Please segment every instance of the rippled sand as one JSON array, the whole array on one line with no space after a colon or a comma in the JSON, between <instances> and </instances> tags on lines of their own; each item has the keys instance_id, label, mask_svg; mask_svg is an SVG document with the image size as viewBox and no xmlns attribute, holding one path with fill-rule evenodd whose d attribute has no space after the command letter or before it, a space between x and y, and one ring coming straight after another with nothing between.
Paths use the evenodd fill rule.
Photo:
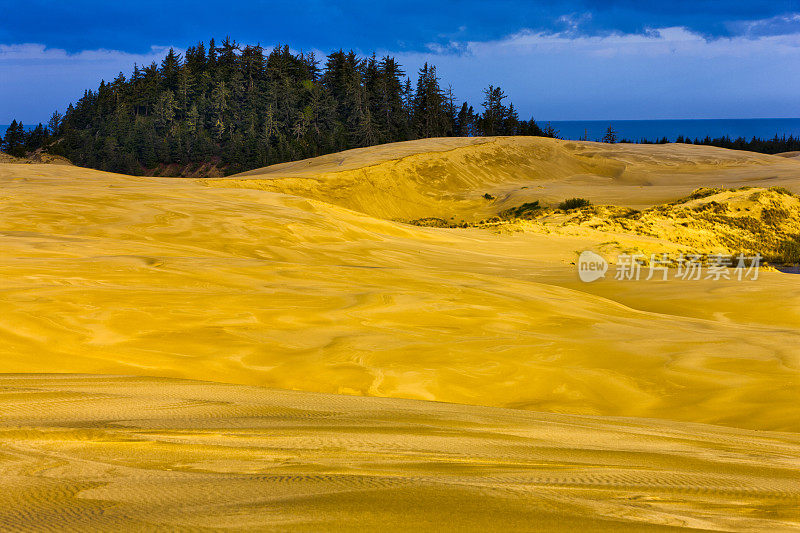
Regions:
<instances>
[{"instance_id":1,"label":"rippled sand","mask_svg":"<svg viewBox=\"0 0 800 533\"><path fill-rule=\"evenodd\" d=\"M711 529L765 530L797 525L797 432L800 428L800 286L794 276L764 271L757 282L579 282L572 264L580 250L599 247L608 236L513 233L412 227L389 219L489 210L542 196L606 198L628 206L673 200L700 185L781 185L800 192L800 161L694 146L610 146L554 140L422 140L346 153L216 181L129 177L64 166L1 164L0 176L0 373L70 373L150 376L154 379L18 375L0 380L4 447L0 448L0 482L9 484L5 498L16 498L0 529L19 524L182 526L301 526L309 529L412 522L420 527L507 519L509 527L607 528L600 516L632 525L672 524ZM169 491L167 502L159 502L155 486ZM490 206L482 197L485 190L499 196ZM164 379L179 378L218 382L214 385ZM252 385L307 392L269 391Z\"/></svg>"},{"instance_id":2,"label":"rippled sand","mask_svg":"<svg viewBox=\"0 0 800 533\"><path fill-rule=\"evenodd\" d=\"M96 376L7 375L0 378L0 530L135 530L209 528L272 530L497 530L641 531L685 527L699 530L768 531L797 529L800 518L800 438L797 434L761 432L652 420L561 415L406 400L352 397L177 380Z\"/></svg>"}]
</instances>

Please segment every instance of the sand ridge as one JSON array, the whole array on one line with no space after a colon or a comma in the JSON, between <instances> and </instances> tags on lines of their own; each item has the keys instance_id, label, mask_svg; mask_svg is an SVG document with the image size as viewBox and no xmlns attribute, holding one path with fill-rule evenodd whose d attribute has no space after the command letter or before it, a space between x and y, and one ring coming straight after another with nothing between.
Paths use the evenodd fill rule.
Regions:
<instances>
[{"instance_id":1,"label":"sand ridge","mask_svg":"<svg viewBox=\"0 0 800 533\"><path fill-rule=\"evenodd\" d=\"M428 139L351 150L331 155L258 169L225 178L204 180L209 186L263 189L313 198L359 211L383 219L410 220L433 217L473 222L492 216L501 210L534 200L554 204L573 196L586 197L596 203L642 208L677 199L700 187L785 186L800 194L800 161L775 156L710 147L679 144L657 145L611 144L531 137L489 137ZM483 194L489 194L495 198L487 202Z\"/></svg>"}]
</instances>

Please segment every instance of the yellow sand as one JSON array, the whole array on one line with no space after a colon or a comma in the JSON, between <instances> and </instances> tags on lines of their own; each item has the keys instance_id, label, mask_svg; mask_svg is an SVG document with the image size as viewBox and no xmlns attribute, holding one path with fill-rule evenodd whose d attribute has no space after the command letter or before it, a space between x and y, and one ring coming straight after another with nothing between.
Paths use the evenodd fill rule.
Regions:
<instances>
[{"instance_id":1,"label":"yellow sand","mask_svg":"<svg viewBox=\"0 0 800 533\"><path fill-rule=\"evenodd\" d=\"M609 204L639 208L677 199L700 187L785 186L800 194L800 160L710 147L679 144L655 145L630 145L567 141L535 137L495 137L484 138L428 139L352 150L308 160L271 166L222 179L206 180L212 186L256 188L314 198L386 219L410 220L428 217L442 217L471 222L496 214L499 210L533 200L554 204L576 195L590 199L594 204ZM496 199L486 200L483 195L488 193Z\"/></svg>"},{"instance_id":2,"label":"yellow sand","mask_svg":"<svg viewBox=\"0 0 800 533\"><path fill-rule=\"evenodd\" d=\"M182 530L192 528L320 531L324 530L435 531L673 531L680 527L706 531L784 531L800 529L800 436L652 420L544 414L483 407L319 394L176 380L93 376L0 376L0 526L1 530L120 531Z\"/></svg>"},{"instance_id":3,"label":"yellow sand","mask_svg":"<svg viewBox=\"0 0 800 533\"><path fill-rule=\"evenodd\" d=\"M696 146L633 146L503 138L419 141L356 151L254 172L248 177L205 181L121 176L68 166L2 164L0 174L0 373L84 373L171 377L240 384L236 386L184 385L193 392L185 399L179 382L149 380L131 386L107 379L82 408L54 377L34 378L43 398L66 396L62 418L49 420L52 404L36 415L37 401L11 376L5 398L16 402L16 419L9 421L3 399L0 421L21 431L4 440L18 447L15 453L0 447L0 473L12 479L25 514L5 521L80 519L110 527L152 515L151 524L262 527L268 517L317 530L327 509L367 526L403 516L434 529L455 507L478 510L480 501L519 526L542 521L573 529L599 517L717 529L763 530L770 513L779 528L796 522L797 494L779 483L780 501L756 492L720 492L720 486L747 486L746 476L798 480L796 448L765 448L750 429L793 433L759 433L770 446L795 446L800 422L800 288L794 276L764 271L758 281L580 282L571 263L584 248L605 249L616 237L596 230L564 234L421 228L390 221L428 216L482 217L529 199L559 200L573 196L638 208L677 199L699 186L781 185L800 193L800 161ZM206 391L223 390L251 410L244 433L284 454L259 428L294 423L262 406L287 396L312 405L314 423L303 429L308 455L285 451L293 503L272 507L270 498L289 498L273 479L255 496L251 474L279 471L281 463L220 430L226 399L207 426L185 414ZM493 461L575 461L634 490L636 498L592 486L565 490L554 472L519 490L503 478L452 483L459 461L474 460L473 439ZM393 430L357 432L377 453L360 463L350 452L352 430L323 425L339 405L361 409L347 424L372 426L376 415ZM563 451L548 451L562 436L540 421L567 419L474 405L588 415ZM180 478L170 490L184 510L152 500L152 487L195 464L218 474L190 491L197 477ZM345 488L363 479L304 481L316 472L347 474L364 470L373 484L367 493ZM744 462L704 443L710 435L734 435ZM470 476L520 475L525 467L490 467L464 466ZM454 402L473 407L414 402L426 415L410 420L396 414L411 405L397 398ZM173 452L158 444L164 423L189 439ZM356 398L267 392L242 385L388 398ZM411 437L441 422L449 442L434 444ZM488 432L523 432L529 443L484 441ZM383 490L383 475L410 478L413 488ZM677 463L707 480L662 477ZM105 450L106 429L136 418L134 429L115 432ZM45 446L36 435L40 424L61 435ZM627 236L634 242L675 246L655 237ZM88 412L104 430L93 434L84 422ZM428 457L444 451L453 463L442 466ZM640 445L666 455L653 464ZM654 477L629 477L623 465ZM420 497L433 504L413 515ZM660 418L616 421L608 416ZM573 451L591 441L592 453ZM738 429L693 425L699 421ZM53 468L36 463L51 456ZM466 525L479 519L466 512Z\"/></svg>"}]
</instances>

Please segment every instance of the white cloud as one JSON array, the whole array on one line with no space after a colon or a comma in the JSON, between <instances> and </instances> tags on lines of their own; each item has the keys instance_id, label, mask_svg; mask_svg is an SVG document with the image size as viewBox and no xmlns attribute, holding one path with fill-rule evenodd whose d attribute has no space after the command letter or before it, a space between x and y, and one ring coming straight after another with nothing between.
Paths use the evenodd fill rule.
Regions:
<instances>
[{"instance_id":1,"label":"white cloud","mask_svg":"<svg viewBox=\"0 0 800 533\"><path fill-rule=\"evenodd\" d=\"M482 100L481 88L491 83L502 86L524 114L552 120L663 118L779 117L800 116L800 100L796 96L796 87L800 86L800 33L708 39L683 27L653 28L644 34L613 34L602 36L574 36L570 30L560 33L544 33L525 30L496 41L451 42L449 46L432 47L429 53L401 53L396 56L412 73L425 61L435 63L442 79L452 82L455 93L475 105Z\"/></svg>"},{"instance_id":2,"label":"white cloud","mask_svg":"<svg viewBox=\"0 0 800 533\"><path fill-rule=\"evenodd\" d=\"M728 26L735 34L742 34L750 36L774 35L795 33L800 31L800 14L795 13L791 14L780 15L765 19L729 23Z\"/></svg>"},{"instance_id":3,"label":"white cloud","mask_svg":"<svg viewBox=\"0 0 800 533\"><path fill-rule=\"evenodd\" d=\"M431 45L426 52L384 52L396 56L413 79L425 60L438 66L440 76L454 87L455 94L478 108L482 98L481 89L490 84L503 86L523 115L545 120L670 118L800 117L800 101L795 92L800 83L800 32L754 36L754 31L739 37L710 39L681 27L654 28L643 34L613 34L602 36L577 36L572 28L582 22L580 14L565 21L572 24L562 33L544 33L524 30L495 41L452 41L447 45ZM134 62L141 65L161 60L169 47L155 46L141 55L112 50L89 50L74 54L36 44L0 45L0 123L8 123L14 116L26 122L45 120L53 109L61 109L81 96L85 88L96 88L101 78L111 80L121 71L128 75Z\"/></svg>"},{"instance_id":4,"label":"white cloud","mask_svg":"<svg viewBox=\"0 0 800 533\"><path fill-rule=\"evenodd\" d=\"M85 89L97 87L101 79L112 80L120 71L129 76L134 64L145 65L162 60L169 47L153 46L150 51L142 54L133 54L115 50L88 50L73 54L61 49L47 48L43 44L28 43L7 45L0 44L0 124L6 124L16 117L27 124L47 120L51 112L57 109L63 112L68 104L75 101L82 96Z\"/></svg>"}]
</instances>

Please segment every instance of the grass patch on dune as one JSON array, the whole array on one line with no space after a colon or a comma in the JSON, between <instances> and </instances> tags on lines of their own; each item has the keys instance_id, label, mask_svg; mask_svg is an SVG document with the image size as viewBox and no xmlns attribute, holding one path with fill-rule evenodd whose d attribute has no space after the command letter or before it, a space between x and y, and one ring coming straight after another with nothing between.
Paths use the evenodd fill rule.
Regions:
<instances>
[{"instance_id":1,"label":"grass patch on dune","mask_svg":"<svg viewBox=\"0 0 800 533\"><path fill-rule=\"evenodd\" d=\"M778 246L775 254L766 257L767 262L775 264L792 265L800 263L800 234L798 234L781 242Z\"/></svg>"},{"instance_id":2,"label":"grass patch on dune","mask_svg":"<svg viewBox=\"0 0 800 533\"><path fill-rule=\"evenodd\" d=\"M488 219L470 223L463 221L457 223L440 218L427 218L415 220L412 224L431 227L454 228L510 226L513 230L517 222L538 221L551 231L560 228L581 226L591 230L618 232L656 238L684 246L699 253L733 251L744 253L749 256L761 255L766 263L777 265L800 264L800 197L782 187L764 188L743 187L736 189L702 188L681 199L639 211L630 208L607 205L594 205L586 198L571 198L553 207L543 205L537 200L502 210Z\"/></svg>"},{"instance_id":3,"label":"grass patch on dune","mask_svg":"<svg viewBox=\"0 0 800 533\"><path fill-rule=\"evenodd\" d=\"M543 208L537 200L533 202L526 202L519 206L511 208L502 211L497 215L502 219L508 220L518 218L530 218Z\"/></svg>"},{"instance_id":4,"label":"grass patch on dune","mask_svg":"<svg viewBox=\"0 0 800 533\"><path fill-rule=\"evenodd\" d=\"M765 224L772 226L777 226L783 223L789 218L790 214L788 210L778 207L773 208L764 208L761 214L761 218Z\"/></svg>"},{"instance_id":5,"label":"grass patch on dune","mask_svg":"<svg viewBox=\"0 0 800 533\"><path fill-rule=\"evenodd\" d=\"M558 208L565 211L591 206L591 202L587 199L583 198L572 198L564 201L559 204Z\"/></svg>"},{"instance_id":6,"label":"grass patch on dune","mask_svg":"<svg viewBox=\"0 0 800 533\"><path fill-rule=\"evenodd\" d=\"M779 194L791 196L796 196L796 195L787 189L783 187L777 186L775 186L768 189L770 191L775 192Z\"/></svg>"},{"instance_id":7,"label":"grass patch on dune","mask_svg":"<svg viewBox=\"0 0 800 533\"><path fill-rule=\"evenodd\" d=\"M426 217L424 218L416 219L409 222L409 224L417 226L426 227L449 228L466 228L471 225L463 220L457 223L448 221L444 219L436 217Z\"/></svg>"},{"instance_id":8,"label":"grass patch on dune","mask_svg":"<svg viewBox=\"0 0 800 533\"><path fill-rule=\"evenodd\" d=\"M724 189L714 188L699 188L694 191L684 199L682 201L697 199L701 199L717 194L724 192Z\"/></svg>"}]
</instances>

